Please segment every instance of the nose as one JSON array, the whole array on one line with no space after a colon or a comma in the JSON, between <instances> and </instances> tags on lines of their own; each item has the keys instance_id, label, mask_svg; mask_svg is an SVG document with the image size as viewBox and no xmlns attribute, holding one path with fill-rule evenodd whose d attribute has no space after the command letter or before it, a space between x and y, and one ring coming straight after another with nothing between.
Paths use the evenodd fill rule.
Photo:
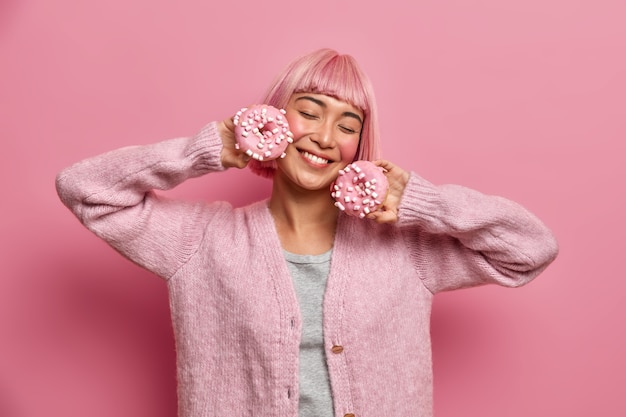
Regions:
<instances>
[{"instance_id":1,"label":"nose","mask_svg":"<svg viewBox=\"0 0 626 417\"><path fill-rule=\"evenodd\" d=\"M311 140L319 145L319 147L323 149L332 148L335 142L334 137L333 125L330 121L326 121L320 124L314 133L315 134L311 136Z\"/></svg>"}]
</instances>

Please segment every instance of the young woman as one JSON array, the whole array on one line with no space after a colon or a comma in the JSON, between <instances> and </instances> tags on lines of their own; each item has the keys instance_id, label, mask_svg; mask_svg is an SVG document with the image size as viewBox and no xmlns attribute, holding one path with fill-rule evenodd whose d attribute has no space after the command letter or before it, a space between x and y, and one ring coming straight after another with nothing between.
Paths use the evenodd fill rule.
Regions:
<instances>
[{"instance_id":1,"label":"young woman","mask_svg":"<svg viewBox=\"0 0 626 417\"><path fill-rule=\"evenodd\" d=\"M259 417L294 416L374 417L407 415L432 416L432 378L429 324L433 295L437 292L489 283L511 286L524 285L541 272L557 255L557 245L550 231L534 216L515 203L458 186L438 186L385 160L375 160L386 172L391 187L382 209L363 219L348 216L334 207L328 188L340 169L354 160L378 158L378 132L375 102L370 83L351 57L324 49L294 60L275 81L264 102L284 109L295 139L283 159L269 162L253 161L236 149L232 119L207 124L196 136L165 141L151 145L122 148L78 163L59 173L56 186L61 199L87 227L128 258L163 278L167 283L177 348L179 411L181 417L240 415ZM153 191L169 189L190 178L226 169L247 167L274 181L270 198L240 209L223 202L197 203L167 200Z\"/></svg>"}]
</instances>

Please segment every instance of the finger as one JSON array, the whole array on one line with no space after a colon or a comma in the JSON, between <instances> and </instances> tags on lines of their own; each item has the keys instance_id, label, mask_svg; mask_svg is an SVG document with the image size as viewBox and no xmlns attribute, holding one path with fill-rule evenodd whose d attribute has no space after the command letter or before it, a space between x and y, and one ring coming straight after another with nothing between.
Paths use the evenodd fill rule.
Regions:
<instances>
[{"instance_id":1,"label":"finger","mask_svg":"<svg viewBox=\"0 0 626 417\"><path fill-rule=\"evenodd\" d=\"M248 164L250 159L251 158L244 154L243 156L239 156L236 161L236 167L241 169L246 167Z\"/></svg>"},{"instance_id":2,"label":"finger","mask_svg":"<svg viewBox=\"0 0 626 417\"><path fill-rule=\"evenodd\" d=\"M376 222L381 224L386 223L393 223L397 222L397 213L392 210L378 210L380 211L373 212L367 215L368 218Z\"/></svg>"},{"instance_id":3,"label":"finger","mask_svg":"<svg viewBox=\"0 0 626 417\"><path fill-rule=\"evenodd\" d=\"M395 164L387 160L378 160L373 162L375 163L375 164L381 168L382 168L385 174L402 174L403 172L404 171Z\"/></svg>"},{"instance_id":4,"label":"finger","mask_svg":"<svg viewBox=\"0 0 626 417\"><path fill-rule=\"evenodd\" d=\"M386 160L382 159L377 159L379 160L372 161L373 164L384 169L385 171L389 171L392 167L394 165L390 162Z\"/></svg>"}]
</instances>

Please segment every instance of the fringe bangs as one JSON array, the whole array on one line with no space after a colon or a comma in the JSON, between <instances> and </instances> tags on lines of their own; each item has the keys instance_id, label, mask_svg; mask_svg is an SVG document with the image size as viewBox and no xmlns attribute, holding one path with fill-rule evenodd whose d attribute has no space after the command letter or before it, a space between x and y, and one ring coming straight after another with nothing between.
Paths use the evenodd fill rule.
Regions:
<instances>
[{"instance_id":1,"label":"fringe bangs","mask_svg":"<svg viewBox=\"0 0 626 417\"><path fill-rule=\"evenodd\" d=\"M366 113L370 113L367 103L367 94L362 83L363 76L357 73L358 70L356 64L350 56L344 55L334 55L327 58L330 58L319 62L298 80L294 90L295 93L308 92L327 95L346 102L360 109Z\"/></svg>"}]
</instances>

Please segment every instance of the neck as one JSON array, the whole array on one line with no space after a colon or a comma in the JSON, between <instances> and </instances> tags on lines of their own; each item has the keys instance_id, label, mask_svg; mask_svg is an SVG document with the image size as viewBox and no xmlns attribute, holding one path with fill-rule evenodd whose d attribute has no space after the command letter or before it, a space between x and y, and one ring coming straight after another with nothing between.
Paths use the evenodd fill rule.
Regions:
<instances>
[{"instance_id":1,"label":"neck","mask_svg":"<svg viewBox=\"0 0 626 417\"><path fill-rule=\"evenodd\" d=\"M323 253L332 248L337 221L339 211L334 206L329 190L308 190L299 188L289 181L281 179L280 175L275 175L273 183L272 194L269 201L269 209L274 219L279 237L284 249L290 252L304 254L318 254Z\"/></svg>"}]
</instances>

